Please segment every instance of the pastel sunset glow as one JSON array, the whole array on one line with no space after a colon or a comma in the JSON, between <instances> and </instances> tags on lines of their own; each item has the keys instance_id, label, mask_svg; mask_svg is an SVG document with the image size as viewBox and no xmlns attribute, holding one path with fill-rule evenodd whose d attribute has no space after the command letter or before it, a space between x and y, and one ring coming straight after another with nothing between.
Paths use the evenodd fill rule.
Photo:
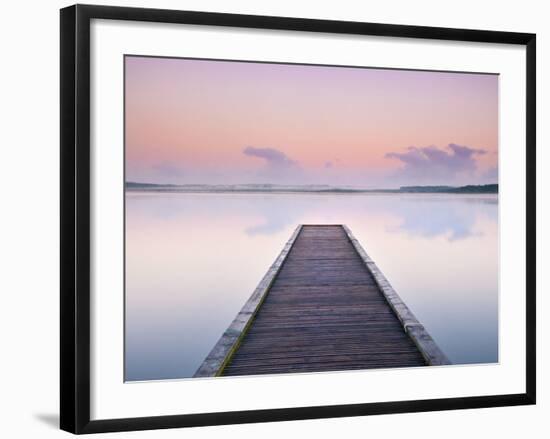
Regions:
<instances>
[{"instance_id":1,"label":"pastel sunset glow","mask_svg":"<svg viewBox=\"0 0 550 439\"><path fill-rule=\"evenodd\" d=\"M498 144L498 75L276 64L126 56L125 61L125 141L127 181L180 184L244 184L249 183L342 185L370 188L389 188L414 184L481 184L497 182Z\"/></svg>"}]
</instances>

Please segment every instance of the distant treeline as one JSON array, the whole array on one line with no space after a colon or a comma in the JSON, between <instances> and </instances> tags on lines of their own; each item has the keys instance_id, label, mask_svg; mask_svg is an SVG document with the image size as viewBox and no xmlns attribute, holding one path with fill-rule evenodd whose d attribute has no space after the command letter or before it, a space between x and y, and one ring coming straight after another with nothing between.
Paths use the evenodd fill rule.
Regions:
<instances>
[{"instance_id":1,"label":"distant treeline","mask_svg":"<svg viewBox=\"0 0 550 439\"><path fill-rule=\"evenodd\" d=\"M411 193L470 193L474 194L479 193L498 193L498 184L488 184L486 185L469 185L457 187L449 186L404 186L399 189L400 192Z\"/></svg>"},{"instance_id":2,"label":"distant treeline","mask_svg":"<svg viewBox=\"0 0 550 439\"><path fill-rule=\"evenodd\" d=\"M494 194L498 193L498 184L478 185L470 185L457 187L451 186L404 186L397 189L366 189L347 187L333 187L326 185L295 185L250 184L230 185L214 185L192 184L181 185L167 184L159 184L135 182L126 182L126 188L130 190L153 191L194 192L217 192L221 193L232 192L271 192L275 193L279 192L310 193L445 193L468 194Z\"/></svg>"}]
</instances>

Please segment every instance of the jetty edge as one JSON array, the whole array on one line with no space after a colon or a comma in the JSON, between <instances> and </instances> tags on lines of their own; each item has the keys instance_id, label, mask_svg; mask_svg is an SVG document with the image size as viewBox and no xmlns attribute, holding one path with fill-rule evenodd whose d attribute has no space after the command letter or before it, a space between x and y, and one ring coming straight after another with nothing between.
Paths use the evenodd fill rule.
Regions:
<instances>
[{"instance_id":1,"label":"jetty edge","mask_svg":"<svg viewBox=\"0 0 550 439\"><path fill-rule=\"evenodd\" d=\"M429 365L436 366L450 364L448 359L396 292L347 226L341 225L299 225L248 300L195 373L193 377L205 377L310 371L346 370L367 368L400 367ZM289 266L279 275L301 234ZM274 284L274 289L265 307L261 308ZM261 313L252 329L254 321L261 309Z\"/></svg>"},{"instance_id":2,"label":"jetty edge","mask_svg":"<svg viewBox=\"0 0 550 439\"><path fill-rule=\"evenodd\" d=\"M451 363L447 357L435 342L424 327L419 321L394 289L381 271L369 256L346 224L342 226L355 249L369 270L380 290L402 325L404 330L413 341L426 361L427 365L433 366L440 365L450 365Z\"/></svg>"},{"instance_id":3,"label":"jetty edge","mask_svg":"<svg viewBox=\"0 0 550 439\"><path fill-rule=\"evenodd\" d=\"M291 236L252 294L236 316L233 321L220 338L204 361L195 373L193 377L210 377L219 376L237 349L258 310L263 302L272 284L284 263L291 249L303 226L300 224L296 228Z\"/></svg>"}]
</instances>

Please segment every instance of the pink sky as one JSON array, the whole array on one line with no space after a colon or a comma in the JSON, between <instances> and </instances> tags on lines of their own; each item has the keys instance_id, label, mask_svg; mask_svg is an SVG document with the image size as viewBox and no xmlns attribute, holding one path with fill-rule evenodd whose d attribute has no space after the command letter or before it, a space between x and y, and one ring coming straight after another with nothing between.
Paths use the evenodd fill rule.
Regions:
<instances>
[{"instance_id":1,"label":"pink sky","mask_svg":"<svg viewBox=\"0 0 550 439\"><path fill-rule=\"evenodd\" d=\"M254 63L126 56L125 91L126 181L165 183L253 183L350 185L364 187L395 187L405 184L474 184L495 182L498 157L498 76L492 75Z\"/></svg>"}]
</instances>

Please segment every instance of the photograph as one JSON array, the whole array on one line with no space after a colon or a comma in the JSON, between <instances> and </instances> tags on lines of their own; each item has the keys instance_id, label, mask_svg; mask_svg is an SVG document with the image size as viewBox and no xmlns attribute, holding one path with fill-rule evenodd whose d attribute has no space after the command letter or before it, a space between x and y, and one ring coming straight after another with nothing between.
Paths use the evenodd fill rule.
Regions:
<instances>
[{"instance_id":1,"label":"photograph","mask_svg":"<svg viewBox=\"0 0 550 439\"><path fill-rule=\"evenodd\" d=\"M382 66L317 65L246 60L166 57L124 54L124 381L129 382L257 375L346 372L359 370L423 367L449 367L499 363L499 77L498 73L393 69Z\"/></svg>"}]
</instances>

